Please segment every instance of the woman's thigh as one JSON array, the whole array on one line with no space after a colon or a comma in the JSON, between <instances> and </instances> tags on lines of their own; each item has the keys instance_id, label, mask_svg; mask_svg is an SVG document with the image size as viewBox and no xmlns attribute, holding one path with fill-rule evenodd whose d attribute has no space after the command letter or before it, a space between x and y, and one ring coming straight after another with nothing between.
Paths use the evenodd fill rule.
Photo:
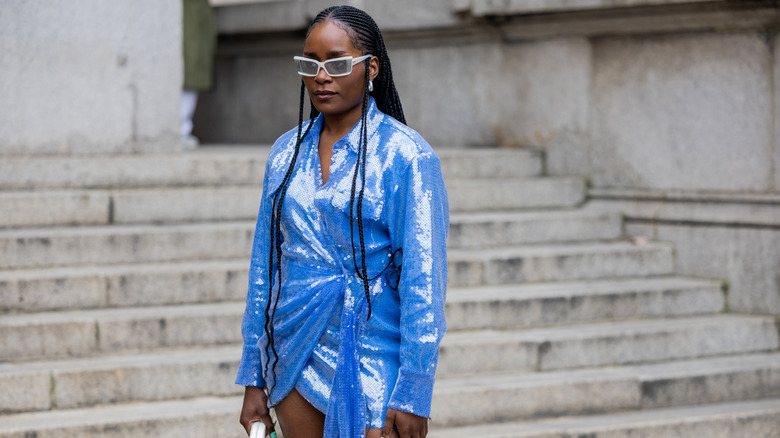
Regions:
<instances>
[{"instance_id":1,"label":"woman's thigh","mask_svg":"<svg viewBox=\"0 0 780 438\"><path fill-rule=\"evenodd\" d=\"M304 398L300 394L295 388L291 392L274 407L279 424L285 437L300 438L323 438L325 415L314 407Z\"/></svg>"}]
</instances>

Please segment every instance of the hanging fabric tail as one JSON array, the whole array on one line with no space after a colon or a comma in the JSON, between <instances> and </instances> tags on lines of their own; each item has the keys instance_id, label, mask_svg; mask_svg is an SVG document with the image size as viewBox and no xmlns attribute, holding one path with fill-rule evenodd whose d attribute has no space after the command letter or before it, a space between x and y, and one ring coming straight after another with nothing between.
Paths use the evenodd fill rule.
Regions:
<instances>
[{"instance_id":1,"label":"hanging fabric tail","mask_svg":"<svg viewBox=\"0 0 780 438\"><path fill-rule=\"evenodd\" d=\"M341 319L341 343L339 349L336 369L326 415L325 438L364 438L367 424L367 409L361 379L357 339L360 329L357 325L363 321L357 316L365 312L365 303L364 299L356 299L351 292L347 290L344 302L344 307Z\"/></svg>"}]
</instances>

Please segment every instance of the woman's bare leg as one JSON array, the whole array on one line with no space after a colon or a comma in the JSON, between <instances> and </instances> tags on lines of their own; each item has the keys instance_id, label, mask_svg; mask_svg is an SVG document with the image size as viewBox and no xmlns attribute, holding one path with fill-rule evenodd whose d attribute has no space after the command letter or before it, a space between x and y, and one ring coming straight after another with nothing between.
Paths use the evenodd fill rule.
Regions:
<instances>
[{"instance_id":1,"label":"woman's bare leg","mask_svg":"<svg viewBox=\"0 0 780 438\"><path fill-rule=\"evenodd\" d=\"M297 390L294 389L286 396L274 407L278 420L280 426L285 437L298 438L323 438L324 430L325 415L314 407L305 399L300 394Z\"/></svg>"}]
</instances>

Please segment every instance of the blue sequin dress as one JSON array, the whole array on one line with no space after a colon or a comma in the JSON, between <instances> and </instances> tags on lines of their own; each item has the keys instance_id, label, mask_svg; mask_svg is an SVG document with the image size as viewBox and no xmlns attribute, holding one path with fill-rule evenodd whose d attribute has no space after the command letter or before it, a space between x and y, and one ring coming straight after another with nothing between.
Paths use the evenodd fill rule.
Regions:
<instances>
[{"instance_id":1,"label":"blue sequin dress","mask_svg":"<svg viewBox=\"0 0 780 438\"><path fill-rule=\"evenodd\" d=\"M444 306L447 276L446 239L449 223L448 202L438 157L418 133L378 110L372 98L367 113L368 144L363 212L366 257L371 293L371 315L370 320L362 281L355 275L349 216L350 194L360 138L361 122L357 123L349 134L334 144L329 179L323 185L318 150L322 116L315 118L310 134L303 141L285 199L282 218L281 292L274 319L274 337L278 359L275 380L270 371L264 375L266 337L264 330L268 286L271 204L292 158L298 128L281 135L272 148L267 163L251 261L249 287L242 327L244 346L236 384L272 388L268 406L274 406L294 388L326 416L325 437L363 437L365 427L382 428L388 407L429 417L439 344L445 332ZM353 225L357 256L360 260L357 224Z\"/></svg>"}]
</instances>

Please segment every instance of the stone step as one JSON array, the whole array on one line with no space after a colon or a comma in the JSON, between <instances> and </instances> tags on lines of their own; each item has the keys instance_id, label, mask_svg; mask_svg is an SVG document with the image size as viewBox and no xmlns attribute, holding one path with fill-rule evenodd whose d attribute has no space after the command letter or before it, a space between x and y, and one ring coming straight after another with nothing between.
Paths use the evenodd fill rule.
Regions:
<instances>
[{"instance_id":1,"label":"stone step","mask_svg":"<svg viewBox=\"0 0 780 438\"><path fill-rule=\"evenodd\" d=\"M437 427L450 427L499 422L520 421L534 418L594 414L641 409L724 402L766 397L780 397L780 353L702 359L646 365L519 374L500 374L436 380L431 417Z\"/></svg>"},{"instance_id":2,"label":"stone step","mask_svg":"<svg viewBox=\"0 0 780 438\"><path fill-rule=\"evenodd\" d=\"M223 150L208 148L173 154L150 154L107 156L89 156L3 157L0 161L0 190L15 190L75 188L117 188L175 186L254 185L261 184L269 148L265 147L227 148Z\"/></svg>"},{"instance_id":3,"label":"stone step","mask_svg":"<svg viewBox=\"0 0 780 438\"><path fill-rule=\"evenodd\" d=\"M155 154L104 156L77 156L3 157L0 161L0 190L19 190L53 188L115 188L177 186L252 185L258 185L262 182L266 159L270 149L266 146L251 146L247 147L201 147L195 150L174 154ZM542 174L542 153L534 150L485 148L464 150L440 149L436 152L441 157L443 175L447 178L511 178L537 176Z\"/></svg>"},{"instance_id":4,"label":"stone step","mask_svg":"<svg viewBox=\"0 0 780 438\"><path fill-rule=\"evenodd\" d=\"M622 234L622 217L617 214L586 214L578 210L566 211L493 212L479 213L455 213L451 214L448 241L449 248L477 249L498 246L503 246L561 242L611 240L620 238Z\"/></svg>"},{"instance_id":5,"label":"stone step","mask_svg":"<svg viewBox=\"0 0 780 438\"><path fill-rule=\"evenodd\" d=\"M0 271L0 313L24 313L116 307L151 306L200 303L230 300L239 301L244 300L247 288L249 259L236 260L118 265Z\"/></svg>"},{"instance_id":6,"label":"stone step","mask_svg":"<svg viewBox=\"0 0 780 438\"><path fill-rule=\"evenodd\" d=\"M153 348L215 345L241 342L240 331L244 302L205 303L204 304L137 308L123 308L11 315L5 315L0 321L0 361L15 361L67 357L80 357L126 351L136 351Z\"/></svg>"},{"instance_id":7,"label":"stone step","mask_svg":"<svg viewBox=\"0 0 780 438\"><path fill-rule=\"evenodd\" d=\"M482 148L448 149L440 148L435 151L440 158L443 176L447 179L478 178L513 178L539 176L543 173L542 151L530 149Z\"/></svg>"},{"instance_id":8,"label":"stone step","mask_svg":"<svg viewBox=\"0 0 780 438\"><path fill-rule=\"evenodd\" d=\"M223 220L228 222L194 224L134 225L21 229L0 231L0 247L5 255L0 258L0 266L15 268L38 266L76 265L90 263L125 263L152 260L175 260L176 251L186 251L191 240L209 247L216 241L223 242L227 230L238 230L246 239L253 230L257 206L250 207L251 213L240 213L242 203L230 201L235 193L230 189L183 189L178 196L152 201L114 202L116 222L140 220L143 216L150 222L164 221L162 216L138 213L146 206L157 204L156 212L168 215L168 219ZM549 211L545 212L517 212L463 213L453 214L448 242L449 248L481 248L499 245L529 244L591 240L609 240L621 237L622 227L619 215L611 213L585 213L578 211ZM189 197L191 202L179 210L174 199ZM239 244L239 255L248 253L248 243ZM161 251L153 245L173 243L173 239L178 245L166 245L166 251ZM129 197L139 195L138 191L127 191L119 197ZM238 222L231 220L248 215L250 220ZM182 255L182 259L193 259L192 255ZM225 209L220 210L219 203L224 203Z\"/></svg>"},{"instance_id":9,"label":"stone step","mask_svg":"<svg viewBox=\"0 0 780 438\"><path fill-rule=\"evenodd\" d=\"M159 401L192 397L240 395L242 388L234 384L242 347L238 345L164 350L139 354L124 354L72 359L0 364L0 384L4 389L0 394L0 412L18 412L55 409L70 409L102 404L147 401Z\"/></svg>"},{"instance_id":10,"label":"stone step","mask_svg":"<svg viewBox=\"0 0 780 438\"><path fill-rule=\"evenodd\" d=\"M746 410L764 410L768 402L771 413L777 412L778 400L739 402L746 399L780 397L780 353L733 357L723 357L641 366L461 378L439 379L435 387L432 418L432 437L469 431L472 436L516 436L476 434L480 427L493 434L493 428L504 434L518 432L514 423L475 426L476 422L519 421L525 419L563 415L576 415L644 409L640 412L604 415L604 418L651 415L652 411L674 407L680 415L660 416L661 420L670 418L671 424L655 421L653 427L669 428L697 415L684 415L690 408L679 408L694 403L724 403L724 412L739 413L741 405ZM41 438L56 431L58 437L148 436L153 437L188 436L240 437L241 430L236 425L242 397L205 397L184 400L110 404L90 408L60 409L0 416L0 438L25 438L36 432ZM74 395L106 400L118 395L114 402L133 389L112 383L109 367L101 368L96 362L94 372L101 386L114 385L103 392L95 385L89 389L70 387L77 372L73 367L51 370L53 380L74 391ZM559 423L568 427L591 427L601 422L595 416L575 419L557 419L536 423L540 425ZM173 378L184 392L188 383L198 386L203 383L190 381L190 375L174 377L177 360L170 360L171 369L163 366L162 376ZM147 359L128 359L126 370L113 380L144 380L133 366ZM200 369L204 376L224 372L213 368L217 361L212 361L211 366ZM155 397L151 388L134 390ZM519 432L546 430L533 428L533 423L522 423L531 426ZM41 405L47 402L42 384ZM464 425L474 425L455 429L443 428ZM74 399L64 394L65 399L72 403ZM614 426L626 422L606 422ZM187 429L188 425L196 425L197 429ZM218 390L229 391L223 384ZM708 410L706 405L694 409ZM209 419L207 423L200 423L202 418ZM472 402L463 404L464 397ZM220 416L230 417L221 421Z\"/></svg>"},{"instance_id":11,"label":"stone step","mask_svg":"<svg viewBox=\"0 0 780 438\"><path fill-rule=\"evenodd\" d=\"M474 211L557 208L569 208L581 205L586 199L585 179L568 177L547 177L522 180L518 179L505 180L497 179L454 179L446 181L449 202L453 211Z\"/></svg>"},{"instance_id":12,"label":"stone step","mask_svg":"<svg viewBox=\"0 0 780 438\"><path fill-rule=\"evenodd\" d=\"M204 397L204 398L133 404L111 405L78 409L57 410L0 416L0 438L139 438L205 437L214 438L246 438L246 433L237 421L242 405L242 397Z\"/></svg>"},{"instance_id":13,"label":"stone step","mask_svg":"<svg viewBox=\"0 0 780 438\"><path fill-rule=\"evenodd\" d=\"M111 198L109 192L105 191L81 190L50 190L48 191L0 191L0 229L12 227L38 227L72 225L100 225L109 223L111 213Z\"/></svg>"},{"instance_id":14,"label":"stone step","mask_svg":"<svg viewBox=\"0 0 780 438\"><path fill-rule=\"evenodd\" d=\"M94 189L6 191L0 193L0 228L45 227L68 225L91 225L161 223L249 220L256 220L262 188L258 185L223 185L212 187L169 187L135 188L111 190ZM560 208L576 205L581 199L573 199L567 187L572 181L550 178L540 178L535 180L495 180L493 184L485 186L485 180L452 182L447 183L454 186L455 196L450 196L450 207L452 211L483 211L493 206L458 194L465 192L481 191L482 195L495 200L497 209L522 209L540 207L551 207ZM492 227L497 230L518 231L505 223L514 221L499 215L495 218L500 222ZM595 212L588 214L580 213L581 217L609 217L620 218L617 213L612 214ZM550 196L542 200L533 196L517 195L534 191L542 191ZM492 218L481 216L470 221L475 226Z\"/></svg>"},{"instance_id":15,"label":"stone step","mask_svg":"<svg viewBox=\"0 0 780 438\"><path fill-rule=\"evenodd\" d=\"M645 279L609 279L602 281L549 283L545 284L515 284L459 288L454 280L450 282L448 297L451 328L476 328L489 327L504 328L611 318L624 318L714 312L723 309L723 295L718 284L714 282L675 278ZM0 313L24 313L114 307L125 307L199 303L229 300L243 301L247 289L248 259L153 263L0 271Z\"/></svg>"},{"instance_id":16,"label":"stone step","mask_svg":"<svg viewBox=\"0 0 780 438\"><path fill-rule=\"evenodd\" d=\"M242 257L249 261L254 226L250 221L192 224L117 226L8 230L0 231L0 267L13 269L71 265L72 266L96 264L104 265L108 264L237 258Z\"/></svg>"},{"instance_id":17,"label":"stone step","mask_svg":"<svg viewBox=\"0 0 780 438\"><path fill-rule=\"evenodd\" d=\"M99 404L147 401L214 395L236 395L240 388L232 384L241 354L240 344L214 347L197 347L189 349L166 349L138 354L117 354L83 358L0 364L0 382L5 390L0 395L0 413L55 409L68 409ZM619 368L643 373L643 408L658 407L673 403L677 404L694 403L703 395L709 402L728 400L732 397L765 396L780 392L780 362L778 353L758 354L754 352L771 344L771 339L761 346L759 341L748 339L745 346L738 346L740 336L747 339L754 328L756 337L766 339L772 336L761 332L761 321L747 322L755 327L741 327L740 322L723 320L724 327L713 331L713 338L734 327L740 333L729 337L733 347L709 351L705 354L755 353L743 356L719 357L677 363L686 380L679 381L673 365L658 364ZM495 352L487 353L478 344L467 354L458 353L457 348L466 348L471 340L459 333L450 333L445 338L437 377L441 383L450 379L465 380L456 377L461 361L466 361L481 373L500 371L495 365ZM485 343L493 345L494 350L505 346L509 353L500 358L509 365L501 368L537 367L540 363L544 373L532 373L544 380L548 374L561 375L555 368L561 364L546 360L543 355L516 354L522 348L515 345L502 345L500 337L483 336ZM700 375L688 376L694 367L687 362L702 364L709 374L718 375L699 387L695 386ZM544 334L530 332L515 336L514 342L524 337L537 344L539 351L543 353ZM688 345L663 356L668 359L681 359L686 354L702 354ZM632 347L638 350L648 346L656 351L663 340L648 341L641 338L639 344ZM738 388L738 396L732 393L734 382L730 382L723 388L717 388L727 379L738 379L746 388ZM567 347L550 337L551 350L556 354ZM685 331L668 330L671 342L684 335ZM628 325L632 333L624 335L624 347L638 331ZM621 361L614 356L598 359L602 362ZM557 333L560 341L565 336L574 339L572 333ZM628 324L617 324L612 332L616 332ZM479 357L482 361L469 361L469 357ZM566 360L559 353L554 360ZM658 376L655 369L666 370ZM720 376L724 369L731 374ZM595 345L600 352L609 351ZM642 335L652 335L652 329ZM572 362L563 366L577 365Z\"/></svg>"},{"instance_id":18,"label":"stone step","mask_svg":"<svg viewBox=\"0 0 780 438\"><path fill-rule=\"evenodd\" d=\"M72 263L76 264L119 263L138 254L147 260L186 259L178 262L129 264L10 270L0 271L0 313L35 312L66 308L88 308L153 305L215 301L223 299L239 299L246 291L251 225L247 223L227 223L214 227L215 233L198 233L204 225L190 225L173 228L193 231L164 234L137 232L143 228L127 228L136 231L123 234L100 234L98 229L84 229L85 234L97 241L94 245L95 254L84 250L84 239L64 234L62 239L47 238L31 239L29 245L18 245L28 240L0 240L23 250L36 245L41 252L28 251L22 259L26 264ZM504 284L626 277L670 274L672 267L671 247L664 244L633 245L628 243L532 246L497 250L449 250L449 287ZM196 261L197 257L227 257L235 248L225 248L228 242L236 246L246 246L244 258L236 259ZM20 264L13 254L0 254L7 264L12 260ZM211 248L209 244L223 248L223 253ZM164 227L147 227L159 231ZM101 250L101 242L108 247Z\"/></svg>"},{"instance_id":19,"label":"stone step","mask_svg":"<svg viewBox=\"0 0 780 438\"><path fill-rule=\"evenodd\" d=\"M255 221L227 221L220 222L118 225L109 226L36 228L0 230L0 268L11 269L92 264L133 263L249 257ZM565 242L577 239L600 240L620 235L618 216L596 214L592 215L575 212L546 212L542 213L499 213L491 219L490 214L468 215L456 215L453 220L453 237L449 243L451 248L480 246L481 241L494 246L512 244L549 242ZM592 225L592 229L575 225L580 221ZM535 234L519 231L522 229L535 230Z\"/></svg>"},{"instance_id":20,"label":"stone step","mask_svg":"<svg viewBox=\"0 0 780 438\"><path fill-rule=\"evenodd\" d=\"M452 286L464 286L553 281L578 280L642 276L669 275L674 269L673 248L670 244L656 242L637 244L629 242L614 242L612 243L593 243L528 246L479 250L464 250L456 249L448 251L449 281Z\"/></svg>"},{"instance_id":21,"label":"stone step","mask_svg":"<svg viewBox=\"0 0 780 438\"><path fill-rule=\"evenodd\" d=\"M645 317L679 316L722 312L725 305L725 297L720 284L714 281L699 280L677 277L662 278L639 278L598 280L583 282L560 282L452 288L447 291L447 321L449 330L460 330L492 328L497 329L517 328L592 321L617 320Z\"/></svg>"},{"instance_id":22,"label":"stone step","mask_svg":"<svg viewBox=\"0 0 780 438\"><path fill-rule=\"evenodd\" d=\"M244 305L242 301L171 306L135 307L5 315L0 322L0 361L15 361L67 357L77 357L154 348L223 344L241 341L239 328ZM741 339L746 330L754 339L741 344L746 349L771 348L776 330L773 322L758 318L720 317L716 319L671 320L668 324L650 321L615 323L626 331L616 335L610 324L577 327L573 332L565 328L554 328L512 332L453 332L451 343L454 354L475 343L479 343L489 357L503 358L502 349L508 345L528 357L525 362L509 361L521 368L528 368L530 363L538 363L541 369L553 368L555 363L570 361L574 364L592 365L594 360L611 360L620 357L624 363L651 360L640 354L655 354L650 345L665 355L664 344L655 347L656 338L644 339L645 344L638 342L650 332L658 334L662 340L671 337L679 325L691 339L695 335L707 341L700 346L704 351L723 352L720 348L731 348L733 338ZM714 332L727 323L733 324L732 337L726 337L722 346L703 334L709 332L700 326L713 326ZM471 362L463 361L451 372L470 372ZM593 355L581 353L588 346L593 346ZM462 312L456 304L449 304L447 309ZM602 354L596 345L602 345L610 351ZM580 355L571 360L566 354ZM638 345L644 346L637 351L631 350ZM683 358L688 350L680 349ZM761 335L767 329L771 334Z\"/></svg>"},{"instance_id":23,"label":"stone step","mask_svg":"<svg viewBox=\"0 0 780 438\"><path fill-rule=\"evenodd\" d=\"M577 368L657 362L729 354L741 354L778 349L778 334L776 322L772 318L718 315L670 319L637 320L517 330L485 330L447 333L441 345L438 372L441 376L464 374L537 370L542 371L570 368Z\"/></svg>"},{"instance_id":24,"label":"stone step","mask_svg":"<svg viewBox=\"0 0 780 438\"><path fill-rule=\"evenodd\" d=\"M486 424L453 428L435 428L436 420L431 423L433 427L428 438L565 438L576 437L599 438L637 438L702 437L712 438L763 437L774 437L780 429L780 398L768 399L741 401L703 405L646 410L580 417L569 417L550 420Z\"/></svg>"}]
</instances>

